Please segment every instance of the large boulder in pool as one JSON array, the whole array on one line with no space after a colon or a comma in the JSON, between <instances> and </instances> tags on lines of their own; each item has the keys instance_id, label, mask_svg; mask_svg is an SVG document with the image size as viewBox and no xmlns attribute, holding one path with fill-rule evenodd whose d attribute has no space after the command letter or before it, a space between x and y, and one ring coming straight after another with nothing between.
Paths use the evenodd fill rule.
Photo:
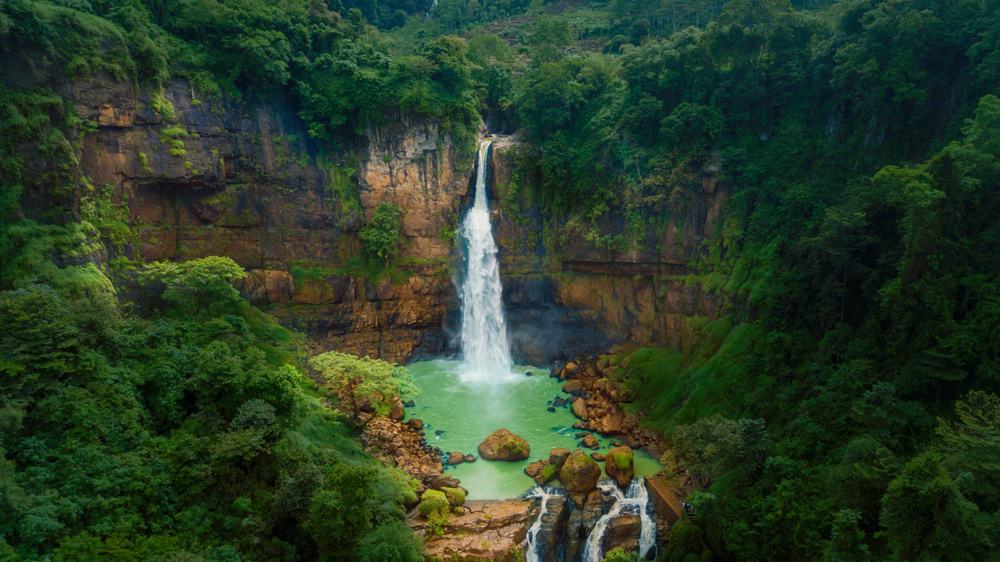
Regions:
<instances>
[{"instance_id":1,"label":"large boulder in pool","mask_svg":"<svg viewBox=\"0 0 1000 562\"><path fill-rule=\"evenodd\" d=\"M631 448L627 446L620 446L611 449L605 457L605 470L610 478L615 480L621 488L627 488L634 476L634 463L633 452Z\"/></svg>"},{"instance_id":2,"label":"large boulder in pool","mask_svg":"<svg viewBox=\"0 0 1000 562\"><path fill-rule=\"evenodd\" d=\"M595 488L601 475L601 470L598 464L580 449L576 449L567 458L559 472L559 478L569 493L575 497L581 497Z\"/></svg>"},{"instance_id":3,"label":"large boulder in pool","mask_svg":"<svg viewBox=\"0 0 1000 562\"><path fill-rule=\"evenodd\" d=\"M488 460L514 461L528 459L530 452L530 448L527 441L504 428L500 428L491 434L479 445L478 450L481 457Z\"/></svg>"}]
</instances>

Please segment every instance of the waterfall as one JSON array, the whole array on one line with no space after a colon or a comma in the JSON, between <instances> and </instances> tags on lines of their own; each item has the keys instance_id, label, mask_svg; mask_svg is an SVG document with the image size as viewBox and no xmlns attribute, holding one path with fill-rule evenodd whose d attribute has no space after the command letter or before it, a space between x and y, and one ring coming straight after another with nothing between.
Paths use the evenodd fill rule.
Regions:
<instances>
[{"instance_id":1,"label":"waterfall","mask_svg":"<svg viewBox=\"0 0 1000 562\"><path fill-rule=\"evenodd\" d=\"M479 147L477 163L474 202L464 217L460 233L466 249L466 270L461 289L462 324L461 341L465 370L463 377L468 380L485 381L498 380L511 376L511 357L502 303L502 294L497 257L497 250L493 236L487 197L486 177L488 169L488 158L491 140L483 140Z\"/></svg>"},{"instance_id":2,"label":"waterfall","mask_svg":"<svg viewBox=\"0 0 1000 562\"><path fill-rule=\"evenodd\" d=\"M528 531L525 541L525 562L542 562L538 550L538 537L544 517L547 513L547 505L550 498L557 495L554 491L540 487L536 487L524 497L527 499L534 498L541 498L540 511L536 519Z\"/></svg>"},{"instance_id":3,"label":"waterfall","mask_svg":"<svg viewBox=\"0 0 1000 562\"><path fill-rule=\"evenodd\" d=\"M608 511L600 517L588 537L584 547L582 558L582 562L600 562L604 553L602 546L604 535L609 524L623 513L639 514L641 526L640 530L638 558L642 559L655 542L655 523L649 513L648 491L641 479L633 479L626 491L622 493L617 484L610 480L604 479L598 485L603 493L611 495L615 501Z\"/></svg>"}]
</instances>

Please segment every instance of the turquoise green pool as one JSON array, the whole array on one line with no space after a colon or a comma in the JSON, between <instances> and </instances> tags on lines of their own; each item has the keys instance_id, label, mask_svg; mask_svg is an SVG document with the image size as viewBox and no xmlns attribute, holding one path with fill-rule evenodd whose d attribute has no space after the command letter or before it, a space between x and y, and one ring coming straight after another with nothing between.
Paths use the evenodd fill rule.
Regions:
<instances>
[{"instance_id":1,"label":"turquoise green pool","mask_svg":"<svg viewBox=\"0 0 1000 562\"><path fill-rule=\"evenodd\" d=\"M555 408L555 412L546 411L556 396L566 398L558 380L549 377L547 370L524 365L515 368L516 376L493 382L463 380L460 361L440 359L412 363L407 366L421 392L414 398L415 406L407 409L407 418L419 418L424 421L427 440L444 451L459 451L477 456L477 461L446 468L446 473L461 480L473 499L503 499L517 497L534 486L534 481L522 472L529 462L547 457L550 449L555 447L576 448L579 440L574 436L582 431L571 428L576 419L567 406ZM527 440L532 451L529 460L513 462L484 460L478 457L477 447L486 436L502 426ZM637 451L635 460L637 476L653 475L661 468L658 462L645 452ZM610 440L594 434L600 440L600 451L605 454L610 447ZM524 372L532 372L534 376L525 376Z\"/></svg>"}]
</instances>

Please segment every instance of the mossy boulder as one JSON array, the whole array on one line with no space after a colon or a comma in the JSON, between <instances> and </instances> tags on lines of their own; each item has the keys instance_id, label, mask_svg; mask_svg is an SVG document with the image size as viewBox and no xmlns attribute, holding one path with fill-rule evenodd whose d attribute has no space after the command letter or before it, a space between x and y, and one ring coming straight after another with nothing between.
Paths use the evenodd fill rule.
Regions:
<instances>
[{"instance_id":1,"label":"mossy boulder","mask_svg":"<svg viewBox=\"0 0 1000 562\"><path fill-rule=\"evenodd\" d=\"M421 500L418 506L418 511L426 518L430 519L436 514L447 514L450 510L451 505L445 492L437 490L427 490L421 495Z\"/></svg>"},{"instance_id":2,"label":"mossy boulder","mask_svg":"<svg viewBox=\"0 0 1000 562\"><path fill-rule=\"evenodd\" d=\"M542 483L546 483L556 478L558 473L558 468L554 465L550 464L546 464L542 469L539 476L542 481Z\"/></svg>"},{"instance_id":3,"label":"mossy boulder","mask_svg":"<svg viewBox=\"0 0 1000 562\"><path fill-rule=\"evenodd\" d=\"M620 446L611 449L607 454L604 461L605 465L605 470L610 478L615 480L620 487L625 488L628 486L634 476L634 457L632 449L627 446Z\"/></svg>"},{"instance_id":4,"label":"mossy boulder","mask_svg":"<svg viewBox=\"0 0 1000 562\"><path fill-rule=\"evenodd\" d=\"M448 515L451 510L451 505L447 496L443 491L435 490L431 489L424 492L418 507L418 512L428 520L428 528L431 533L438 536L444 535L443 534L448 522Z\"/></svg>"},{"instance_id":5,"label":"mossy boulder","mask_svg":"<svg viewBox=\"0 0 1000 562\"><path fill-rule=\"evenodd\" d=\"M501 428L491 434L479 445L478 450L481 457L488 460L514 461L528 459L530 452L530 448L527 441L504 428Z\"/></svg>"},{"instance_id":6,"label":"mossy boulder","mask_svg":"<svg viewBox=\"0 0 1000 562\"><path fill-rule=\"evenodd\" d=\"M441 491L446 497L449 504L452 508L459 508L465 503L466 497L466 493L464 489L459 487L458 488L444 487Z\"/></svg>"},{"instance_id":7,"label":"mossy boulder","mask_svg":"<svg viewBox=\"0 0 1000 562\"><path fill-rule=\"evenodd\" d=\"M569 493L575 497L583 496L595 488L601 475L601 469L597 463L581 450L577 449L572 452L563 464L559 472L559 478Z\"/></svg>"}]
</instances>

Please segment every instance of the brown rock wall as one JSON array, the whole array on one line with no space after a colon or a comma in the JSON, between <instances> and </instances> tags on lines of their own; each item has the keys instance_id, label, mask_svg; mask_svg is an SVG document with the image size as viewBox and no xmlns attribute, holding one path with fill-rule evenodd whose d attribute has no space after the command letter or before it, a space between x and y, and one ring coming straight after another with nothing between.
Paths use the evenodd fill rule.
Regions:
<instances>
[{"instance_id":1,"label":"brown rock wall","mask_svg":"<svg viewBox=\"0 0 1000 562\"><path fill-rule=\"evenodd\" d=\"M442 326L454 293L448 268L453 242L441 234L455 221L469 186L470 162L459 157L451 141L433 121L404 118L383 127L372 127L358 144L334 154L321 151L311 143L292 107L282 104L241 104L231 100L202 100L187 82L171 82L161 95L173 108L173 120L153 111L155 95L105 77L97 77L67 86L79 114L98 123L97 131L83 139L81 168L96 186L110 185L129 204L141 243L134 251L145 260L188 259L212 255L227 255L251 271L242 288L255 303L266 306L285 323L311 333L319 346L402 361L415 353L436 354L445 347ZM394 283L372 283L352 273L361 248L358 234L364 221L382 201L394 202L402 211L404 241L401 268L407 272ZM360 208L330 186L345 179L354 184Z\"/></svg>"}]
</instances>

